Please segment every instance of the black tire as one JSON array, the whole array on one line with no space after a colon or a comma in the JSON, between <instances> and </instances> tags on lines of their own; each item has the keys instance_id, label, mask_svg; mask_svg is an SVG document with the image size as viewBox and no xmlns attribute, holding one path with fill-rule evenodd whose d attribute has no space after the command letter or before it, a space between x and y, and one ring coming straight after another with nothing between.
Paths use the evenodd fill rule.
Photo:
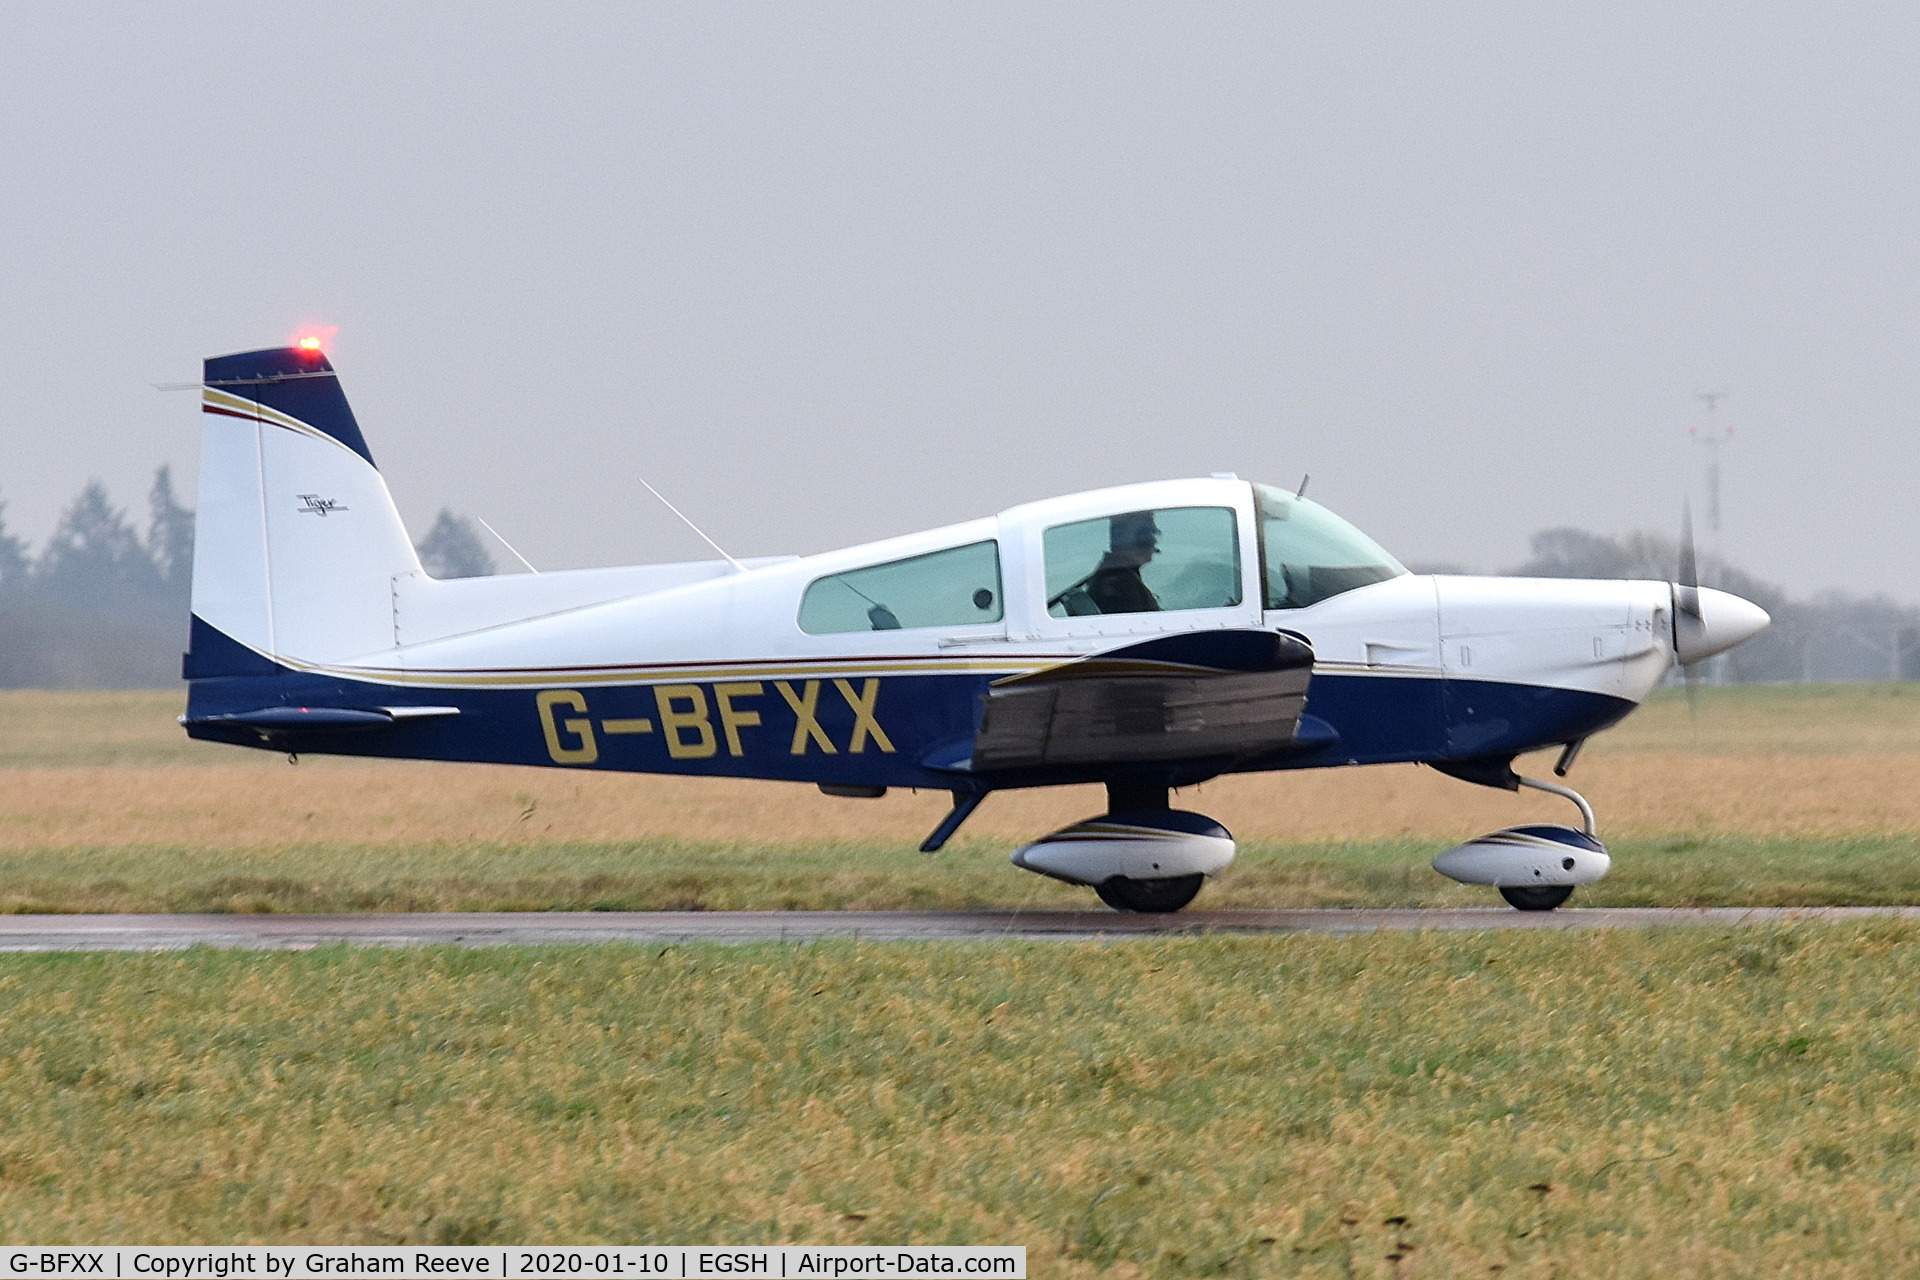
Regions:
<instances>
[{"instance_id":1,"label":"black tire","mask_svg":"<svg viewBox=\"0 0 1920 1280\"><path fill-rule=\"evenodd\" d=\"M1559 907L1569 899L1574 891L1572 886L1513 886L1500 888L1499 892L1509 905L1521 911L1549 911Z\"/></svg>"},{"instance_id":2,"label":"black tire","mask_svg":"<svg viewBox=\"0 0 1920 1280\"><path fill-rule=\"evenodd\" d=\"M1096 887L1096 892L1102 901L1115 910L1159 914L1177 912L1189 904L1204 884L1205 876L1199 874L1163 879L1142 880L1115 875Z\"/></svg>"}]
</instances>

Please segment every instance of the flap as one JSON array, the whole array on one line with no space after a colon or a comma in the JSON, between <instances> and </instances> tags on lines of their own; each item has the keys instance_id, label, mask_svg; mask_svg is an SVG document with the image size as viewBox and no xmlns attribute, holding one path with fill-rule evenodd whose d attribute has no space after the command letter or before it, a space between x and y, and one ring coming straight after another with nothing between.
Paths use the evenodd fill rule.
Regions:
<instances>
[{"instance_id":1,"label":"flap","mask_svg":"<svg viewBox=\"0 0 1920 1280\"><path fill-rule=\"evenodd\" d=\"M1162 637L996 681L991 687L970 762L974 772L1034 767L1167 761L1260 754L1293 745L1311 675L1312 649L1290 633L1222 629Z\"/></svg>"}]
</instances>

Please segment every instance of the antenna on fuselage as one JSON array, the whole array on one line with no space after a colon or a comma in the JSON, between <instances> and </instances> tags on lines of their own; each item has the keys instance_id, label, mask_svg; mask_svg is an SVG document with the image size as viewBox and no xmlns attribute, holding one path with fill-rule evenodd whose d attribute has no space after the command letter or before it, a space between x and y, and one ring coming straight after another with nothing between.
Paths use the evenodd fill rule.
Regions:
<instances>
[{"instance_id":1,"label":"antenna on fuselage","mask_svg":"<svg viewBox=\"0 0 1920 1280\"><path fill-rule=\"evenodd\" d=\"M476 521L503 546L511 554L525 566L529 573L537 575L539 571L536 567L482 517L475 516Z\"/></svg>"},{"instance_id":2,"label":"antenna on fuselage","mask_svg":"<svg viewBox=\"0 0 1920 1280\"><path fill-rule=\"evenodd\" d=\"M634 477L657 499L732 566L736 571L745 572L745 567L641 476L635 474Z\"/></svg>"},{"instance_id":3,"label":"antenna on fuselage","mask_svg":"<svg viewBox=\"0 0 1920 1280\"><path fill-rule=\"evenodd\" d=\"M1303 474L1303 478L1296 492L1296 499L1303 498L1310 479L1310 473Z\"/></svg>"}]
</instances>

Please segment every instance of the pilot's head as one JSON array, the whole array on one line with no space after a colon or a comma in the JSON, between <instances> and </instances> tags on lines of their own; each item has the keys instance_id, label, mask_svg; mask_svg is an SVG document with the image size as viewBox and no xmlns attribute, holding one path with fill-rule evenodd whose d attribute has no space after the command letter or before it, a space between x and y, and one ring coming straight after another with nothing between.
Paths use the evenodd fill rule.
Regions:
<instances>
[{"instance_id":1,"label":"pilot's head","mask_svg":"<svg viewBox=\"0 0 1920 1280\"><path fill-rule=\"evenodd\" d=\"M1155 554L1160 533L1151 510L1119 514L1110 518L1110 560L1137 566L1146 564Z\"/></svg>"}]
</instances>

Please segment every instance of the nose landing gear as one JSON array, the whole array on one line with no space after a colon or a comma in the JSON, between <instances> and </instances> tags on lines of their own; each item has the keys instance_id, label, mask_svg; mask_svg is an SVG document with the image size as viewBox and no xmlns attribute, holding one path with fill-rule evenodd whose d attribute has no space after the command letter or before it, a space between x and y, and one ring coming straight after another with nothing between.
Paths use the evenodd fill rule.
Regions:
<instances>
[{"instance_id":1,"label":"nose landing gear","mask_svg":"<svg viewBox=\"0 0 1920 1280\"><path fill-rule=\"evenodd\" d=\"M1596 836L1594 809L1576 790L1558 783L1521 776L1511 770L1511 761L1448 762L1435 767L1464 780L1515 791L1523 786L1561 796L1577 806L1583 823L1580 829L1554 824L1532 824L1507 828L1454 847L1434 858L1433 869L1459 882L1496 887L1507 904L1524 911L1550 911L1566 903L1577 886L1597 881L1610 871L1611 857Z\"/></svg>"}]
</instances>

